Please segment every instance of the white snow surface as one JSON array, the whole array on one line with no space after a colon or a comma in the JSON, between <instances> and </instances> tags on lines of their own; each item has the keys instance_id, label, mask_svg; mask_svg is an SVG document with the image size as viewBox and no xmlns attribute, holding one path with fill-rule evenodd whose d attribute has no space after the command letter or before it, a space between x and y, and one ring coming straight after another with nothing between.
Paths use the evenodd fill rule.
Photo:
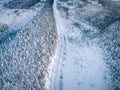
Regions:
<instances>
[{"instance_id":1,"label":"white snow surface","mask_svg":"<svg viewBox=\"0 0 120 90\"><path fill-rule=\"evenodd\" d=\"M29 9L14 9L4 8L3 5L4 4L12 0L1 0L0 3L0 15L1 19L0 17L0 23L3 24L7 24L8 26L8 30L10 31L11 30L15 31L13 30L18 30L22 28L27 24L28 24L33 17L37 15L38 12L42 9L43 5L43 3L38 3L34 6Z\"/></svg>"},{"instance_id":2,"label":"white snow surface","mask_svg":"<svg viewBox=\"0 0 120 90\"><path fill-rule=\"evenodd\" d=\"M3 12L2 10L0 14L1 20L0 18L0 23L7 24L8 25L10 30L16 30L20 29L30 21L37 13L35 11L31 10L3 10ZM17 13L14 12L17 11Z\"/></svg>"},{"instance_id":3,"label":"white snow surface","mask_svg":"<svg viewBox=\"0 0 120 90\"><path fill-rule=\"evenodd\" d=\"M50 82L51 83L49 88L51 89L49 90L107 90L107 86L108 88L110 83L110 78L108 70L104 60L103 59L103 55L102 50L99 46L99 45L93 43L92 45L81 44L84 42L80 42L78 43L75 41L81 41L81 30L73 26L71 21L68 19L63 18L61 14L62 14L56 7L57 0L54 1L54 5L53 7L56 20L56 22L58 33L58 42L56 52L52 59L53 62L52 63L50 67L51 67ZM72 38L73 41L71 42L70 43L69 38ZM85 25L86 29L87 28L92 26L87 26Z\"/></svg>"},{"instance_id":4,"label":"white snow surface","mask_svg":"<svg viewBox=\"0 0 120 90\"><path fill-rule=\"evenodd\" d=\"M61 14L62 14L57 8L56 6L57 0L55 0L54 3L53 8L56 21L57 28L58 32L58 40L55 54L51 59L52 62L51 63L49 67L49 73L50 71L48 82L46 82L46 88L48 88L50 90L107 90L107 88L109 84L109 75L107 67L103 59L103 56L101 48L99 48L99 45L95 44L90 45L82 44L81 40L81 30L73 26L71 21L68 19L63 18ZM36 10L30 9L26 10L26 9L8 9L2 10L2 4L0 4L1 12L0 10L0 14L1 20L0 18L0 23L6 24L9 26L9 30L18 30L20 29L30 21L37 13L37 12L40 8L36 7L38 8ZM94 27L88 26L82 22L78 22L85 27L94 29L92 28ZM0 3L6 3L4 2L9 0L2 0ZM71 43L70 40L71 37L73 41ZM34 9L36 8L34 7L33 7Z\"/></svg>"}]
</instances>

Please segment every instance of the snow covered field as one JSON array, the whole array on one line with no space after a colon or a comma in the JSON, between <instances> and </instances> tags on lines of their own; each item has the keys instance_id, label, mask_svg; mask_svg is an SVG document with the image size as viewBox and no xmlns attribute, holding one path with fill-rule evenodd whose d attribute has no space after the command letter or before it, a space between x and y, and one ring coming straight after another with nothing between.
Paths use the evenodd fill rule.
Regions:
<instances>
[{"instance_id":1,"label":"snow covered field","mask_svg":"<svg viewBox=\"0 0 120 90\"><path fill-rule=\"evenodd\" d=\"M52 6L51 2L41 2L35 5L35 6L28 9L12 9L8 8L6 9L2 9L1 14L0 12L1 17L0 21L4 24L1 24L0 31L2 31L0 35L0 90L43 90L48 88L44 86L48 77L48 70L47 70L50 63L51 62L49 58L54 54L54 50L55 50L57 36L55 22L53 14Z\"/></svg>"},{"instance_id":2,"label":"snow covered field","mask_svg":"<svg viewBox=\"0 0 120 90\"><path fill-rule=\"evenodd\" d=\"M120 0L1 0L0 3L0 90L120 90Z\"/></svg>"},{"instance_id":3,"label":"snow covered field","mask_svg":"<svg viewBox=\"0 0 120 90\"><path fill-rule=\"evenodd\" d=\"M22 8L24 9L19 9L15 8L13 9L7 8L3 5L5 4L11 1L12 0L1 0L0 3L0 15L1 19L0 20L0 24L6 24L8 27L9 31L12 30L12 31L22 29L22 27L23 27L28 23L29 23L32 18L37 15L38 11L40 11L43 7L43 3L38 3L34 6L30 7L30 9L26 9Z\"/></svg>"},{"instance_id":4,"label":"snow covered field","mask_svg":"<svg viewBox=\"0 0 120 90\"><path fill-rule=\"evenodd\" d=\"M72 1L68 0L68 1L61 0L59 1L55 0L53 8L54 8L54 12L56 20L57 27L58 33L58 41L56 53L54 57L53 56L54 63L52 80L50 88L50 90L118 90L120 89L120 85L118 80L114 79L114 81L113 82L114 75L112 74L112 76L110 72L114 70L112 69L119 70L119 64L116 64L116 67L113 68L112 65L114 63L107 63L114 60L112 59L108 59L106 58L111 57L110 53L109 55L107 49L105 49L106 47L110 48L111 45L106 46L105 44L103 45L102 43L105 43L105 41L101 43L104 37L104 39L105 39L108 32L102 35L102 38L101 35L101 31L105 29L110 25L112 27L110 24L115 22L120 19L120 15L119 13L111 12L111 10L103 7L102 4L94 1L90 0L91 2L87 4L87 3L83 1L79 1L79 3L81 2L81 6L77 6L76 1ZM106 38L106 43L107 42L111 42L112 43L114 41L108 40ZM119 71L117 72L118 71L114 72L111 72L114 73L114 74L118 73L119 75ZM116 24L116 28L120 27L118 26L120 25ZM110 12L113 15L109 15ZM108 16L110 20L107 20ZM106 17L106 21L104 21L104 20ZM117 47L117 49L120 48L120 47ZM119 49L117 52L119 53ZM115 61L119 61L119 59ZM99 20L101 21L96 21ZM115 29L118 30L120 29Z\"/></svg>"}]
</instances>

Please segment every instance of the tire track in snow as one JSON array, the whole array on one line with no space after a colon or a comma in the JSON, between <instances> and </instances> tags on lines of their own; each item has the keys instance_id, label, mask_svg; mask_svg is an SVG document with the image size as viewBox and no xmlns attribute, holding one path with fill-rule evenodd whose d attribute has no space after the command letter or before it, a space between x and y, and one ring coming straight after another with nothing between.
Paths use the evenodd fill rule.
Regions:
<instances>
[{"instance_id":1,"label":"tire track in snow","mask_svg":"<svg viewBox=\"0 0 120 90\"><path fill-rule=\"evenodd\" d=\"M54 16L56 20L56 24L58 31L57 29L58 35L58 39L56 47L55 55L51 58L52 64L50 65L51 69L50 71L53 72L49 75L50 79L50 83L49 88L51 90L57 90L59 87L59 90L62 90L62 86L63 86L62 82L62 78L60 77L62 77L61 68L60 70L61 66L62 65L63 65L62 59L63 55L64 48L63 50L64 45L64 41L63 34L60 30L61 27L57 26L59 25L59 21L58 23L57 21L56 17L57 19L55 12L56 14L56 8L55 10L56 4L55 6L56 0L54 2L53 8L54 14ZM56 76L57 73L58 76Z\"/></svg>"},{"instance_id":2,"label":"tire track in snow","mask_svg":"<svg viewBox=\"0 0 120 90\"><path fill-rule=\"evenodd\" d=\"M105 63L103 59L102 52L98 45L97 44L89 45L83 41L81 39L82 35L81 37L80 27L79 30L72 26L72 22L68 20L61 17L60 13L56 8L56 6L57 0L55 0L54 5L54 12L56 20L58 32L58 37L60 38L58 48L60 49L58 50L57 51L57 64L55 68L55 71L53 71L54 75L52 75L53 81L51 81L52 85L52 89L51 87L50 90L106 90L108 84L107 80L103 80L106 75L106 67ZM71 40L70 42L69 38L73 38ZM89 26L88 27L84 27L84 29L88 28ZM76 41L79 41L79 43L76 43ZM74 30L74 34L73 32Z\"/></svg>"}]
</instances>

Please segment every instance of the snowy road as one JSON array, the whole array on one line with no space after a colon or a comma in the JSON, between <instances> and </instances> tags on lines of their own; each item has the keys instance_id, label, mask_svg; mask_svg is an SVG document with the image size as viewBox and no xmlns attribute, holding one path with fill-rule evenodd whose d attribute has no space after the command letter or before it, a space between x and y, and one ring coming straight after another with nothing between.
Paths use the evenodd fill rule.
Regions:
<instances>
[{"instance_id":1,"label":"snowy road","mask_svg":"<svg viewBox=\"0 0 120 90\"><path fill-rule=\"evenodd\" d=\"M81 34L81 30L82 30L87 28L91 26L81 26L79 29L75 27L69 19L67 19L63 18L61 12L56 8L57 4L56 5L57 1L55 1L54 4L53 9L54 7L54 13L55 15L58 32L58 43L56 53L54 57L53 58L55 64L54 64L52 77L52 81L51 85L50 90L107 90L108 86L110 82L109 79L109 75L107 67L103 59L103 54L101 49L98 44L94 43L90 44L85 43Z\"/></svg>"},{"instance_id":2,"label":"snowy road","mask_svg":"<svg viewBox=\"0 0 120 90\"><path fill-rule=\"evenodd\" d=\"M58 0L1 0L0 3L0 57L0 90L120 90L120 0Z\"/></svg>"}]
</instances>

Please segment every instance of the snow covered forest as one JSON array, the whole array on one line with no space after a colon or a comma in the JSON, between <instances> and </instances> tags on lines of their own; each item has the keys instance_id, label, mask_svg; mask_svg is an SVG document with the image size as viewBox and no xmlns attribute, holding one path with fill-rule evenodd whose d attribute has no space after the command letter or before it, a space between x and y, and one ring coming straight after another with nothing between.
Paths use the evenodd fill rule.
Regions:
<instances>
[{"instance_id":1,"label":"snow covered forest","mask_svg":"<svg viewBox=\"0 0 120 90\"><path fill-rule=\"evenodd\" d=\"M0 0L0 90L120 90L120 0Z\"/></svg>"}]
</instances>

